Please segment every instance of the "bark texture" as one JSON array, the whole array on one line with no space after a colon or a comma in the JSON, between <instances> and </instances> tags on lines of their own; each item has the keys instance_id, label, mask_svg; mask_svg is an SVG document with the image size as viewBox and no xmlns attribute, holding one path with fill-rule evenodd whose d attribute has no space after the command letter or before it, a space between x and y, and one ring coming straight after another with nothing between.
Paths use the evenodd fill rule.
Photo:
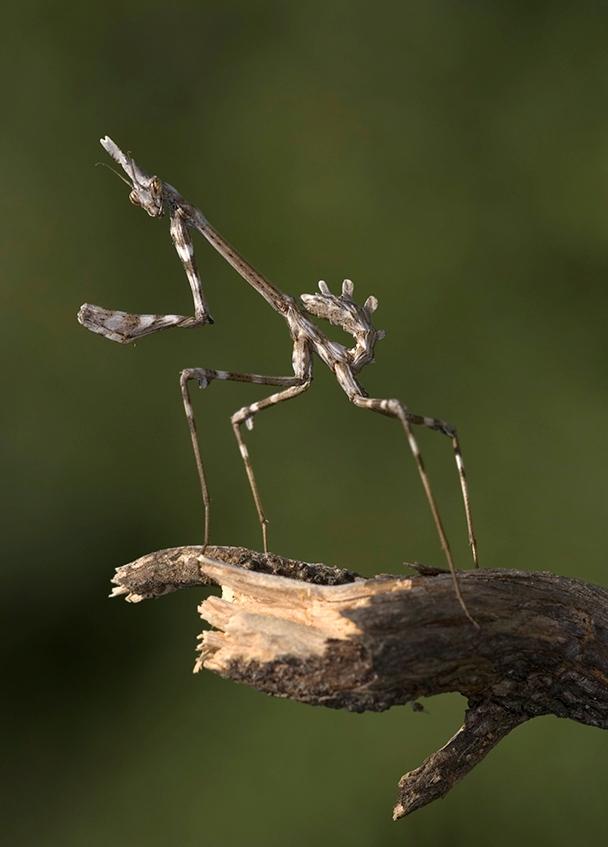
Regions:
<instances>
[{"instance_id":1,"label":"bark texture","mask_svg":"<svg viewBox=\"0 0 608 847\"><path fill-rule=\"evenodd\" d=\"M469 699L464 724L452 739L418 768L402 777L393 816L396 820L441 797L516 726L538 715L551 714L602 728L608 728L608 590L545 572L478 570L459 573L463 597L481 629L471 626L457 601L450 575L437 569L419 567L414 577L384 575L365 580L351 571L252 552L240 547L180 547L152 553L115 571L113 595L135 602L182 588L219 585L223 596L210 596L199 605L200 616L213 627L200 635L195 671L207 669L275 696L355 711L378 711L440 693L457 691Z\"/></svg>"}]
</instances>

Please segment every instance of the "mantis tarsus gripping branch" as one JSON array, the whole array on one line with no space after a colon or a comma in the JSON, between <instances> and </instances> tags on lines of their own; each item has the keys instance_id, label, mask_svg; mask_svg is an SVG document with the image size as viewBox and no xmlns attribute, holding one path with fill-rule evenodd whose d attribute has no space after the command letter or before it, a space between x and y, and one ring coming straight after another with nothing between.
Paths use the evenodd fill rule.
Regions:
<instances>
[{"instance_id":1,"label":"mantis tarsus gripping branch","mask_svg":"<svg viewBox=\"0 0 608 847\"><path fill-rule=\"evenodd\" d=\"M264 551L268 551L267 522L241 426L252 429L255 415L263 410L304 393L311 385L313 352L330 368L347 397L355 406L395 418L401 425L413 456L451 574L460 605L473 624L477 625L469 613L461 592L451 551L412 426L418 425L443 433L451 440L459 476L473 561L479 566L465 472L456 429L441 419L414 414L398 399L370 398L356 378L363 367L373 361L375 343L385 335L373 327L372 316L378 305L376 298L370 295L362 307L353 301L353 283L344 279L340 296L333 295L324 281L319 282L319 293L302 295L298 298L286 295L265 279L229 245L199 210L187 202L173 186L143 172L129 155L125 155L107 135L101 141L102 146L124 171L130 189L129 200L153 217L169 216L171 237L190 284L194 303L194 316L134 314L83 304L77 319L88 329L120 343L127 343L156 332L173 327L191 328L213 322L208 310L196 264L189 229L197 230L218 252L286 321L293 344L292 360L293 376L270 376L203 368L189 368L180 373L180 387L192 443L204 506L204 547L208 545L210 500L189 391L189 381L195 381L204 389L215 379L275 386L281 389L259 401L243 407L232 415L231 422L245 467L263 536ZM325 319L354 337L354 346L348 348L331 340L311 321L309 316Z\"/></svg>"}]
</instances>

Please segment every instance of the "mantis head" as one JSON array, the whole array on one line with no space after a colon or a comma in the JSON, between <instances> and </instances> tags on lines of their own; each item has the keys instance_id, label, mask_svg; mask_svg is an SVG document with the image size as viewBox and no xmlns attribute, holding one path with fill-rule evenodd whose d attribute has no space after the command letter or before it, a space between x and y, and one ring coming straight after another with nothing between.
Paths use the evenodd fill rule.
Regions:
<instances>
[{"instance_id":1,"label":"mantis head","mask_svg":"<svg viewBox=\"0 0 608 847\"><path fill-rule=\"evenodd\" d=\"M128 178L124 179L131 189L129 199L132 204L142 208L152 217L161 217L164 213L164 204L165 206L163 183L157 176L149 176L141 170L130 156L124 154L116 144L107 135L99 141L106 151L123 170Z\"/></svg>"}]
</instances>

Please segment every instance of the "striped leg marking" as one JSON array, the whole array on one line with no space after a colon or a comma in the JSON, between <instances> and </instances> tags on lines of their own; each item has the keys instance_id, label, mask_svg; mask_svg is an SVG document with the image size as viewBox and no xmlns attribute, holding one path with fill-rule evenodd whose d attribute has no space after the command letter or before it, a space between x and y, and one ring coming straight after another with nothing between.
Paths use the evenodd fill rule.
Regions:
<instances>
[{"instance_id":1,"label":"striped leg marking","mask_svg":"<svg viewBox=\"0 0 608 847\"><path fill-rule=\"evenodd\" d=\"M234 432L244 464L255 505L262 533L264 552L268 552L268 521L265 515L247 446L244 440L241 426L244 422L248 429L252 429L254 416L260 411L278 404L283 401L297 397L308 389L311 384L311 379L292 378L298 383L289 387L262 400L244 407L239 410L232 416L231 421Z\"/></svg>"},{"instance_id":2,"label":"striped leg marking","mask_svg":"<svg viewBox=\"0 0 608 847\"><path fill-rule=\"evenodd\" d=\"M350 398L353 403L360 408L368 409L398 419L401 423L418 470L419 475L433 518L443 551L445 555L452 578L457 598L467 618L477 627L479 626L469 612L463 597L456 569L447 537L432 490L430 482L418 445L411 428L412 417L400 401L392 399L381 399L371 398L355 395Z\"/></svg>"},{"instance_id":3,"label":"striped leg marking","mask_svg":"<svg viewBox=\"0 0 608 847\"><path fill-rule=\"evenodd\" d=\"M191 289L197 323L214 323L209 313L203 291L202 284L195 260L193 243L184 220L184 213L179 207L171 217L170 224L170 234L179 258L183 266Z\"/></svg>"},{"instance_id":4,"label":"striped leg marking","mask_svg":"<svg viewBox=\"0 0 608 847\"><path fill-rule=\"evenodd\" d=\"M180 375L180 388L192 445L203 504L203 550L207 547L209 540L210 514L210 498L205 470L198 439L196 423L189 390L188 383L192 380L198 383L199 388L206 388L213 380L241 382L266 385L289 386L297 385L300 381L297 377L268 376L210 369L195 368L183 370Z\"/></svg>"},{"instance_id":5,"label":"striped leg marking","mask_svg":"<svg viewBox=\"0 0 608 847\"><path fill-rule=\"evenodd\" d=\"M207 318L199 320L195 318L181 315L143 314L128 313L120 310L111 310L92 304L85 303L81 307L78 314L78 321L87 329L117 343L126 344L157 332L172 328L190 328L209 322Z\"/></svg>"}]
</instances>

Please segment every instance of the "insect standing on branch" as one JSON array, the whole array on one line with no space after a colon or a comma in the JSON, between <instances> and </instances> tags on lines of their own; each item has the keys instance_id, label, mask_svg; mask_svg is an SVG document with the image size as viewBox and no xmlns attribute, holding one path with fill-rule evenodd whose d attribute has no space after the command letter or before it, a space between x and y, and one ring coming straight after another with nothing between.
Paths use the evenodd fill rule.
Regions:
<instances>
[{"instance_id":1,"label":"insect standing on branch","mask_svg":"<svg viewBox=\"0 0 608 847\"><path fill-rule=\"evenodd\" d=\"M344 279L340 295L333 295L324 281L319 282L319 293L290 297L267 281L230 246L199 210L187 202L173 186L143 172L129 155L125 155L108 136L100 140L102 146L123 170L130 190L129 200L153 217L169 216L171 237L190 284L194 305L194 316L134 314L83 304L78 315L79 322L88 329L120 343L128 343L147 335L173 327L190 328L212 323L195 260L190 230L197 230L217 251L266 301L286 322L292 341L292 375L270 376L197 367L183 370L180 376L180 387L194 453L204 507L204 547L209 541L210 499L189 390L190 381L205 389L216 379L272 386L279 390L261 400L241 408L232 415L231 423L244 464L262 532L264 551L268 551L267 521L242 428L252 430L255 416L262 411L306 392L313 382L313 353L332 371L340 387L354 405L395 419L401 426L416 466L454 583L455 592L466 615L475 624L465 605L448 541L412 426L421 426L437 431L450 438L458 471L473 561L479 566L465 472L456 429L441 419L414 414L399 399L370 398L358 380L359 372L373 361L375 343L385 335L373 326L372 317L378 305L376 298L370 295L362 307L353 300L353 282ZM331 340L311 321L309 316L325 319L354 337L353 347L348 348Z\"/></svg>"}]
</instances>

